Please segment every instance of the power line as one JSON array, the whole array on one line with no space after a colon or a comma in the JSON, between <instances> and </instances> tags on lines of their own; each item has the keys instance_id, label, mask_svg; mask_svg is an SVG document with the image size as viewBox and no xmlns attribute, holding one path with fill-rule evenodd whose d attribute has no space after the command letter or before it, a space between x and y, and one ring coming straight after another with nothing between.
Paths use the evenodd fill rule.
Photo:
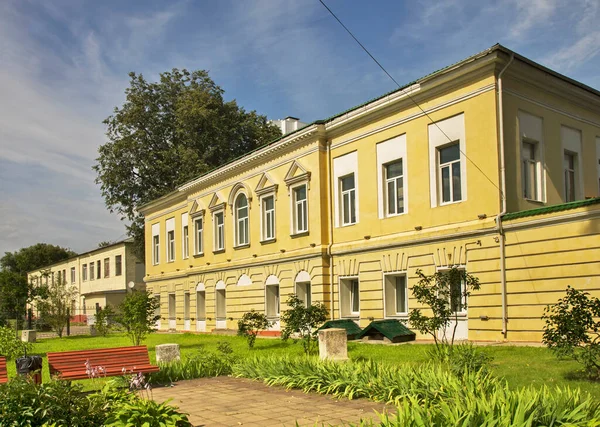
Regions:
<instances>
[{"instance_id":1,"label":"power line","mask_svg":"<svg viewBox=\"0 0 600 427\"><path fill-rule=\"evenodd\" d=\"M328 11L358 44L380 68L399 88L403 88L382 65L357 38L344 24L324 2L323 0L319 0L320 2ZM434 121L431 117L414 99L407 91L405 94L415 105L438 129L448 140L450 142L454 142L441 128L438 123ZM502 198L504 198L504 195L502 191L488 176L482 169L461 150L459 144L459 150L462 155L476 167L480 172L494 187L500 191Z\"/></svg>"}]
</instances>

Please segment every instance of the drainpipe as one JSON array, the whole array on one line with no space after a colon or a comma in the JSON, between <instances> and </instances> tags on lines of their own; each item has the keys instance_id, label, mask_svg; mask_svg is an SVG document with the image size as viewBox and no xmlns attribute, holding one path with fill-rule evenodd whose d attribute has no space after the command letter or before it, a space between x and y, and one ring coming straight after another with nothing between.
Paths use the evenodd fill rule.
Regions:
<instances>
[{"instance_id":1,"label":"drainpipe","mask_svg":"<svg viewBox=\"0 0 600 427\"><path fill-rule=\"evenodd\" d=\"M333 206L332 181L333 179L332 172L331 139L327 143L328 169L328 176L329 186L328 190L329 194L329 201L328 205L329 215L329 244L327 250L330 268L330 299L331 307L330 316L331 320L334 320L334 287L333 281L334 277L333 268L333 256L332 252L333 240Z\"/></svg>"},{"instance_id":2,"label":"drainpipe","mask_svg":"<svg viewBox=\"0 0 600 427\"><path fill-rule=\"evenodd\" d=\"M502 225L502 217L507 213L506 194L505 147L503 117L503 102L502 75L512 63L514 59L514 52L512 52L508 62L498 75L497 79L498 93L499 128L500 168L501 192L500 196L501 206L501 212L497 215L496 220L497 228L499 236L500 252L501 294L502 292L502 333L505 339L507 334L508 313L507 312L507 293L505 247L504 231Z\"/></svg>"}]
</instances>

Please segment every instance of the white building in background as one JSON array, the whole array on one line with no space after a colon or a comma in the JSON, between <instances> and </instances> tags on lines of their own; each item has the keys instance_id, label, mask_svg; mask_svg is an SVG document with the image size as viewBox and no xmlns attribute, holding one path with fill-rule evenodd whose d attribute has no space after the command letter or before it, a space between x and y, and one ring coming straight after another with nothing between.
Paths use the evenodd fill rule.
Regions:
<instances>
[{"instance_id":1,"label":"white building in background","mask_svg":"<svg viewBox=\"0 0 600 427\"><path fill-rule=\"evenodd\" d=\"M297 130L307 125L307 123L302 122L297 118L289 116L285 118L277 120L271 120L270 123L277 125L281 130L282 134L284 135Z\"/></svg>"}]
</instances>

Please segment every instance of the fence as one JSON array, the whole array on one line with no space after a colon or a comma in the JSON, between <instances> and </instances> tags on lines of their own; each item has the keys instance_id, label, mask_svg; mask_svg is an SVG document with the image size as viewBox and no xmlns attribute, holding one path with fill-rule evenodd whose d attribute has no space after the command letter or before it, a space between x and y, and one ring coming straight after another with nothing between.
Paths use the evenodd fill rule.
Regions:
<instances>
[{"instance_id":1,"label":"fence","mask_svg":"<svg viewBox=\"0 0 600 427\"><path fill-rule=\"evenodd\" d=\"M42 338L54 337L58 335L56 329L62 326L62 336L81 335L90 335L95 324L96 315L96 309L68 309L63 319L55 315L51 318L45 317L44 313L40 312L35 307L27 309L26 315L21 314L17 316L15 311L4 312L0 312L0 325L6 325L14 329L16 334L21 330L27 329L36 331L37 337Z\"/></svg>"}]
</instances>

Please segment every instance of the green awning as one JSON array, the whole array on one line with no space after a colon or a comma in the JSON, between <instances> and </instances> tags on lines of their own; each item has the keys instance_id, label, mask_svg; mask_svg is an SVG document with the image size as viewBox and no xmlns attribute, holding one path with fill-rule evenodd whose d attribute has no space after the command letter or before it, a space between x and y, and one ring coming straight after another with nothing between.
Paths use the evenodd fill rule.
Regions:
<instances>
[{"instance_id":1,"label":"green awning","mask_svg":"<svg viewBox=\"0 0 600 427\"><path fill-rule=\"evenodd\" d=\"M402 323L398 320L394 319L387 319L383 320L372 321L356 338L361 339L364 337L371 337L375 338L381 336L385 337L393 343L411 341L416 339L416 334L409 329Z\"/></svg>"},{"instance_id":2,"label":"green awning","mask_svg":"<svg viewBox=\"0 0 600 427\"><path fill-rule=\"evenodd\" d=\"M356 339L356 336L361 333L362 329L353 321L349 319L340 319L328 321L319 328L318 330L333 328L338 328L345 329L347 333L347 337L349 340Z\"/></svg>"}]
</instances>

